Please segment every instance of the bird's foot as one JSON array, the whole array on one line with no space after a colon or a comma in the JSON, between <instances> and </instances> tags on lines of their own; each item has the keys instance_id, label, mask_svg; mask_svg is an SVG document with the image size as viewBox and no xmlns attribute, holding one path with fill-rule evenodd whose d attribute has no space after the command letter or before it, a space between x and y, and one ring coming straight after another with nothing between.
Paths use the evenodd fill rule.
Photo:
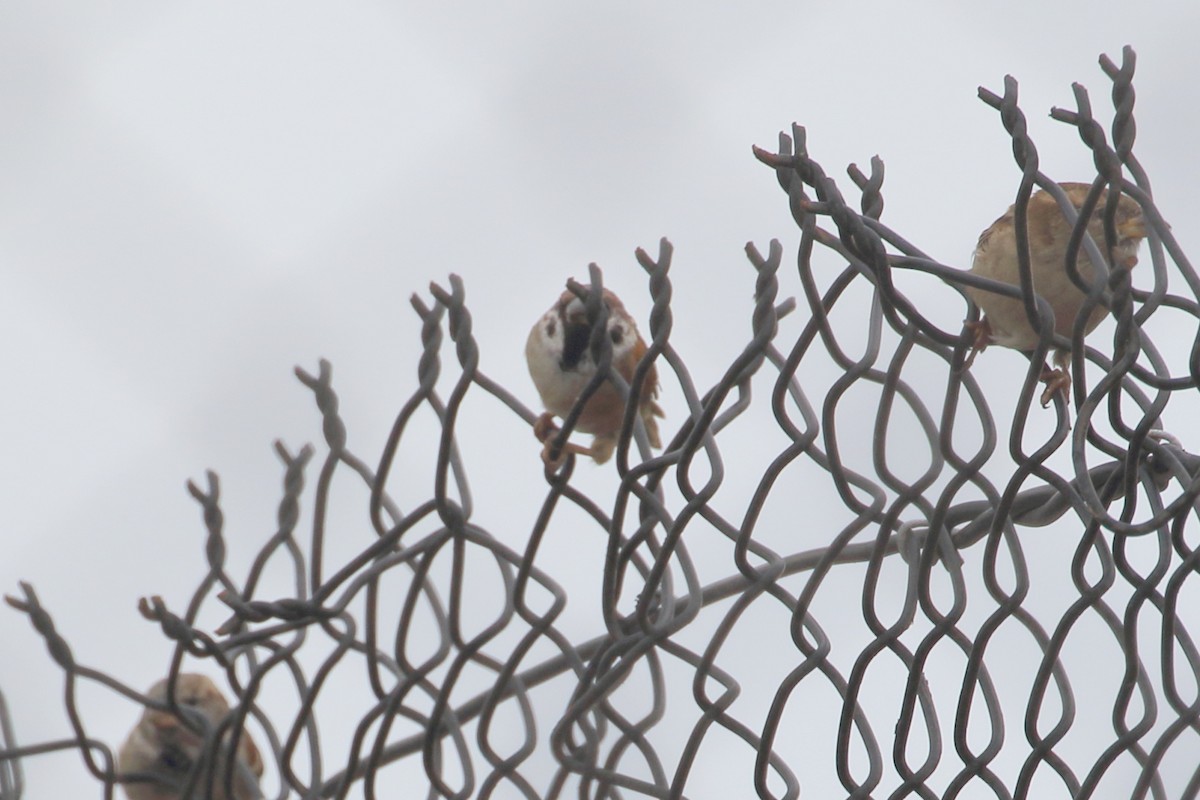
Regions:
<instances>
[{"instance_id":1,"label":"bird's foot","mask_svg":"<svg viewBox=\"0 0 1200 800\"><path fill-rule=\"evenodd\" d=\"M988 345L992 343L992 330L987 317L977 321L964 321L964 328L972 334L972 342L971 349L962 368L967 370L972 365L976 355L986 349Z\"/></svg>"},{"instance_id":2,"label":"bird's foot","mask_svg":"<svg viewBox=\"0 0 1200 800\"><path fill-rule=\"evenodd\" d=\"M538 441L545 443L558 432L559 429L553 419L553 415L548 412L544 412L533 422L533 432Z\"/></svg>"},{"instance_id":3,"label":"bird's foot","mask_svg":"<svg viewBox=\"0 0 1200 800\"><path fill-rule=\"evenodd\" d=\"M1039 379L1045 383L1046 387L1040 398L1041 403L1044 408L1048 406L1056 394L1061 392L1065 403L1070 403L1071 377L1066 367L1058 367L1054 368L1044 365Z\"/></svg>"},{"instance_id":4,"label":"bird's foot","mask_svg":"<svg viewBox=\"0 0 1200 800\"><path fill-rule=\"evenodd\" d=\"M536 419L533 426L534 435L543 445L541 457L547 468L551 471L556 471L562 466L568 454L594 456L592 449L582 447L569 441L565 443L556 458L552 458L553 440L560 430L554 422L552 413L545 412Z\"/></svg>"}]
</instances>

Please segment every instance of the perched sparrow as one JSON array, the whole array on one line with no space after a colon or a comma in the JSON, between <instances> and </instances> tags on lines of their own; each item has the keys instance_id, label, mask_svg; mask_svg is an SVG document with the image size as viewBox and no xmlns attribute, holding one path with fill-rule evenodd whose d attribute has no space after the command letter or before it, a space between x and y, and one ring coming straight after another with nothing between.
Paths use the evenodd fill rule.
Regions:
<instances>
[{"instance_id":1,"label":"perched sparrow","mask_svg":"<svg viewBox=\"0 0 1200 800\"><path fill-rule=\"evenodd\" d=\"M193 729L205 725L198 719L187 723L169 712L147 708L119 751L118 765L121 775L128 779L124 787L129 800L183 800L182 792L199 761L205 759L205 771L196 777L190 797L229 800L224 792L226 777L224 745L218 745L205 755L205 734ZM230 711L229 704L214 683L202 674L180 673L176 683L176 702L183 709L198 712L210 727L219 724ZM264 769L261 756L247 733L243 732L239 740L238 754L232 776L233 800L249 800L263 797L257 781ZM167 683L165 679L155 684L147 693L152 700L166 702ZM212 795L205 794L210 764L216 766L212 773Z\"/></svg>"},{"instance_id":2,"label":"perched sparrow","mask_svg":"<svg viewBox=\"0 0 1200 800\"><path fill-rule=\"evenodd\" d=\"M540 416L534 427L535 436L544 443L543 458L549 463L550 440L557 431L552 416L566 417L585 387L597 372L589 347L591 334L584 303L568 289L530 331L525 350L529 371L547 411ZM611 382L605 381L589 398L576 424L576 430L595 435L590 449L569 442L562 451L590 455L598 465L609 459L616 445L624 413L623 397ZM612 366L627 382L631 381L636 367L647 349L633 319L613 292L604 289L603 299L608 308L607 333L612 345ZM656 371L652 364L638 398L639 412L652 447L662 447L655 417L664 416L661 408L653 401L659 391Z\"/></svg>"},{"instance_id":3,"label":"perched sparrow","mask_svg":"<svg viewBox=\"0 0 1200 800\"><path fill-rule=\"evenodd\" d=\"M1069 339L1086 297L1067 274L1066 251L1073 228L1050 193L1039 190L1031 197L1026 210L1033 290L1053 307L1056 333ZM967 324L976 337L967 365L991 343L1029 352L1036 348L1039 340L1037 329L1030 324L1023 301L966 285L965 291L984 313L981 321ZM1087 231L1111 264L1127 270L1137 263L1137 250L1147 231L1140 206L1130 196L1120 196L1115 219L1116 237L1111 255L1106 250L1103 217L1107 192L1103 193L1088 221ZM971 273L1017 286L1020 282L1013 206L981 234L973 258ZM1055 369L1044 367L1041 377L1047 386L1040 400L1045 407L1059 390L1069 399L1069 351L1057 348L1053 358ZM1071 182L1059 184L1077 210L1091 189L1089 184ZM1081 245L1075 265L1084 283L1093 280L1094 266ZM1084 328L1085 335L1095 328L1109 311L1099 303L1090 313Z\"/></svg>"}]
</instances>

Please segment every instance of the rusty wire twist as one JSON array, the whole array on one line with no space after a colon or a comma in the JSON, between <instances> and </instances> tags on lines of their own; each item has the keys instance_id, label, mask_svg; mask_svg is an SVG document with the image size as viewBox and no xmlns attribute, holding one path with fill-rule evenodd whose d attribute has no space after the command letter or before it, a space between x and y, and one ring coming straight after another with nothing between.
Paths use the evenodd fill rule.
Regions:
<instances>
[{"instance_id":1,"label":"rusty wire twist","mask_svg":"<svg viewBox=\"0 0 1200 800\"><path fill-rule=\"evenodd\" d=\"M600 371L552 443L551 461L570 436L583 401L606 380L636 398L652 364L673 376L688 412L662 453L652 454L630 403L616 452L617 493L607 509L573 486L574 455L543 475L548 491L522 551L515 551L480 526L454 430L469 391L488 394L527 425L537 415L482 371L464 284L456 275L411 302L423 325L416 391L403 405L374 468L350 451L329 362L295 373L317 401L324 437L307 541L298 527L312 448L275 447L285 469L277 526L240 584L227 571L219 479L187 486L203 511L207 573L182 613L151 597L139 609L176 645L169 672L205 659L226 674L235 701L230 748L248 724L275 768L274 798L379 797L388 764L418 758L428 783L405 794L435 797L706 797L706 788L690 782L699 754L712 739L742 742L755 764L744 784L762 798L797 799L814 772L832 770L846 797L1028 797L1047 775L1071 797L1095 797L1117 762L1138 765L1132 797L1196 797L1200 770L1168 785L1163 761L1200 738L1200 656L1180 611L1200 559L1185 524L1200 508L1200 461L1162 428L1169 400L1200 389L1200 326L1185 366L1169 363L1142 327L1163 307L1200 319L1200 282L1154 204L1148 178L1134 155L1134 53L1126 47L1120 67L1102 56L1115 110L1109 144L1083 87L1075 84L1075 110L1053 109L1053 118L1076 128L1098 171L1084 214L1107 185L1135 198L1150 223L1151 289L1134 288L1125 274L1091 282L1072 276L1089 297L1070 341L1056 335L1049 305L1033 291L1027 249L1022 246L1021 287L1008 287L939 263L882 223L884 164L847 170L861 194L856 211L808 150L800 126L756 157L775 171L801 235L796 261L807 316L794 340L780 341L781 323L798 305L779 297L783 247L745 248L756 278L749 340L718 381L702 392L672 344L671 244L663 239L656 256L637 250L652 302L649 351L627 385L613 369L609 339L597 334L589 344ZM979 285L1020 299L1041 337L1017 401L1004 453L996 418L965 358L969 336L936 325L896 284L905 270L933 275L951 286ZM27 615L63 674L71 739L21 746L0 694L0 799L22 797L21 758L76 749L109 798L118 782L110 746L91 737L73 699L78 680L98 681L144 705L143 695L78 662L31 586L7 602ZM607 537L600 602L602 629L586 641L571 640L559 625L570 593L537 559L561 506L574 506ZM1064 748L1079 706L1110 699L1082 696L1062 654L1084 619L1102 623L1124 669L1107 746L1092 760L1071 760ZM843 528L808 550L780 551L762 536L767 503L803 464L823 470L847 516ZM765 715L750 719L738 712L744 686L726 666L728 644L753 611L769 606L787 614L787 629L760 643L764 655L790 649ZM719 446L724 431L751 411L756 400L768 404L782 440L737 518L728 519L718 496L730 471ZM1076 596L1060 618L1038 618L1025 604L1033 586L1024 540L1064 517L1077 521L1078 543L1069 576ZM1035 186L1056 195L1069 217L1076 212L1043 172L1010 76L1001 95L981 87L980 98L998 111L1022 175L1016 197L1018 242L1029 241L1024 212ZM373 542L343 564L327 564L325 541L332 481L347 470L368 489ZM399 450L418 413L434 414L440 431L431 497L405 509L387 491ZM815 684L839 698L834 764L812 764L783 731L804 689ZM334 669L356 669L375 699L347 743L322 742L315 705ZM1057 399L1055 430L1030 452L1028 427L1039 365L1056 344L1073 350L1074 408ZM995 665L1003 656L999 633L1017 628L1039 651L1022 720L1011 719ZM821 600L857 564L866 644L846 658L839 631L822 624ZM878 393L869 473L852 466L839 404L866 385ZM871 674L886 662L900 664L906 677L895 718L880 718L863 695ZM468 611L466 563L482 558L491 562L504 590L483 621ZM732 547L727 575L706 581L685 536L706 525ZM962 676L950 720L925 676L938 648L960 652ZM869 310L853 309L868 336L860 356L851 355L831 317L862 286L870 292ZM293 682L300 702L293 720L270 714L255 701L265 679ZM1117 324L1112 353L1082 343L1083 321L1097 303L1112 308ZM913 417L929 446L923 453L888 448L897 407ZM255 597L265 568L275 559L289 565L296 589L291 597ZM824 396L813 397L800 368L820 352L841 371ZM569 284L603 333L602 272L592 264L589 284ZM905 368L918 352L939 362L944 385L906 380ZM195 627L199 609L215 597L233 614L212 633ZM899 564L907 587L900 608L886 606L885 573ZM403 596L395 628L384 628L381 596L399 587ZM1137 630L1151 627L1159 638L1158 670L1151 669ZM556 681L567 685L565 706L547 705L538 688ZM691 704L682 710L670 674L690 673ZM628 703L620 687L634 679L648 686L645 703ZM1021 730L1025 748L1015 770L1000 758ZM995 484L984 468L1006 455L1013 465ZM688 720L665 748L661 732L672 715ZM1139 542L1155 543L1153 564L1128 554ZM1080 248L1100 254L1078 226L1067 263ZM451 354L456 366L449 394L437 391ZM956 430L978 426L981 441L965 445ZM1102 209L1110 243L1117 196ZM473 691L464 676L483 674L490 687ZM1181 278L1187 294L1169 293L1168 274ZM1104 373L1088 390L1085 363ZM824 253L845 263L831 278ZM701 625L703 646L684 644ZM1053 465L1065 447L1070 470ZM969 619L969 601L988 612Z\"/></svg>"}]
</instances>

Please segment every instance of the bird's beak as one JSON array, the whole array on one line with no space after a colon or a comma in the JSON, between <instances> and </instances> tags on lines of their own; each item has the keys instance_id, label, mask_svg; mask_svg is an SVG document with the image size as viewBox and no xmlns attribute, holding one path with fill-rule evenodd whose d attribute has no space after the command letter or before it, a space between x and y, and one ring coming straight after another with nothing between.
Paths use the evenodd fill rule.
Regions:
<instances>
[{"instance_id":1,"label":"bird's beak","mask_svg":"<svg viewBox=\"0 0 1200 800\"><path fill-rule=\"evenodd\" d=\"M146 711L145 720L159 737L170 737L189 742L200 742L203 738L186 727L171 713L151 709Z\"/></svg>"}]
</instances>

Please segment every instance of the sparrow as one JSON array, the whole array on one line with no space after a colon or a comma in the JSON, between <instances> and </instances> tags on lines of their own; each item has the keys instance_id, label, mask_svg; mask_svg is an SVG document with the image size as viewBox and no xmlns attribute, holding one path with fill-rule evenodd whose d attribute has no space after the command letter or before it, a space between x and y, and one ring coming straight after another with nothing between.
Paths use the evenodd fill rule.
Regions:
<instances>
[{"instance_id":1,"label":"sparrow","mask_svg":"<svg viewBox=\"0 0 1200 800\"><path fill-rule=\"evenodd\" d=\"M558 465L549 458L551 440L558 430L553 421L553 416L566 417L597 370L590 348L591 330L583 301L568 289L533 327L527 339L525 351L529 372L546 409L534 424L534 434L544 444L542 458L551 468ZM578 419L575 429L595 436L589 448L568 442L562 451L590 456L598 465L610 459L618 439L625 407L621 394L610 381L605 381L589 398ZM631 382L635 369L648 348L637 329L636 323L615 294L605 288L602 299L609 311L606 329L612 348L612 367L627 383ZM654 400L658 393L657 372L652 364L638 396L638 410L650 443L656 449L662 447L656 417L663 417L663 411Z\"/></svg>"},{"instance_id":2,"label":"sparrow","mask_svg":"<svg viewBox=\"0 0 1200 800\"><path fill-rule=\"evenodd\" d=\"M119 751L118 764L128 800L183 800L183 791L192 773L202 761L205 772L197 776L189 798L208 798L212 800L249 800L262 797L258 781L263 771L262 758L246 731L240 736L237 757L233 769L231 798L225 794L226 776L226 747L224 743L205 749L204 725L215 727L228 715L230 708L226 698L208 677L194 673L182 673L177 677L175 699L181 709L198 713L203 719L184 720L170 712L147 707ZM164 704L167 700L167 682L165 678L150 688L146 696ZM205 794L211 765L215 765L212 775L212 795Z\"/></svg>"},{"instance_id":3,"label":"sparrow","mask_svg":"<svg viewBox=\"0 0 1200 800\"><path fill-rule=\"evenodd\" d=\"M1073 227L1052 195L1040 189L1030 197L1026 213L1033 290L1053 307L1056 333L1069 339L1086 297L1068 275L1065 255ZM965 366L969 367L976 354L992 343L1026 352L1034 350L1039 342L1038 330L1030 324L1022 300L966 285L963 289L984 314L980 321L965 323L974 336L972 349ZM1126 270L1137 264L1137 251L1148 230L1140 207L1130 196L1120 196L1115 217L1116 240L1108 254L1103 223L1107 189L1096 203L1086 230L1112 266ZM974 252L970 273L1020 287L1014 206L982 232ZM1054 370L1044 365L1040 378L1047 386L1040 399L1044 408L1060 390L1068 401L1071 382L1069 372L1070 350L1054 348ZM1058 184L1078 211L1091 188L1090 184L1068 182ZM1092 281L1094 266L1081 245L1076 258L1076 268L1084 283ZM1109 312L1099 303L1090 313L1084 326L1084 334L1090 333Z\"/></svg>"}]
</instances>

